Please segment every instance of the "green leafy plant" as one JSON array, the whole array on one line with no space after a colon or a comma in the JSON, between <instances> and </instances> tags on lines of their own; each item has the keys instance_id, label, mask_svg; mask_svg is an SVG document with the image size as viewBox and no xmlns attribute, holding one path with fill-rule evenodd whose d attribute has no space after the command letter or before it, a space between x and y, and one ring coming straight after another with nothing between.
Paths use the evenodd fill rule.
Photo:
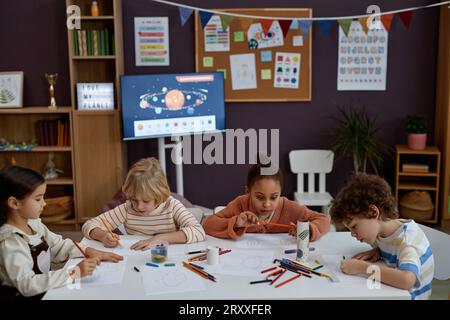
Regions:
<instances>
[{"instance_id":1,"label":"green leafy plant","mask_svg":"<svg viewBox=\"0 0 450 320\"><path fill-rule=\"evenodd\" d=\"M408 115L406 121L406 130L408 133L412 133L419 134L426 133L427 127L426 119L425 116L421 115Z\"/></svg>"},{"instance_id":2,"label":"green leafy plant","mask_svg":"<svg viewBox=\"0 0 450 320\"><path fill-rule=\"evenodd\" d=\"M339 156L343 156L351 154L353 158L353 163L355 172L366 172L368 161L377 174L383 162L383 156L388 150L387 146L377 142L374 135L378 131L375 120L368 117L364 109L358 109L350 107L339 107L341 118L336 120L338 123L331 148Z\"/></svg>"}]
</instances>

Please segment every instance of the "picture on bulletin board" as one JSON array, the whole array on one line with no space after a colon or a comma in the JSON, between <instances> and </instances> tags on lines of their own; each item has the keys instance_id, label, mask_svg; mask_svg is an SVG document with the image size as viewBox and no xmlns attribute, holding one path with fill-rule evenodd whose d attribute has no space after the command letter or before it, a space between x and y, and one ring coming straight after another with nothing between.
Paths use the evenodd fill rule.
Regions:
<instances>
[{"instance_id":1,"label":"picture on bulletin board","mask_svg":"<svg viewBox=\"0 0 450 320\"><path fill-rule=\"evenodd\" d=\"M283 34L283 29L286 30L286 21L290 24L291 20L278 20L273 18L290 18L294 20L312 17L312 9L300 8L256 8L251 9L215 9L213 10L246 15L268 17L272 20L269 28L265 32L258 18L251 18L234 16L227 28L222 28L222 20L218 14L213 15L203 29L199 12L195 11L196 57L196 72L224 72L225 101L229 102L280 101L311 101L312 30L310 29L307 35L303 34L300 28L292 28Z\"/></svg>"}]
</instances>

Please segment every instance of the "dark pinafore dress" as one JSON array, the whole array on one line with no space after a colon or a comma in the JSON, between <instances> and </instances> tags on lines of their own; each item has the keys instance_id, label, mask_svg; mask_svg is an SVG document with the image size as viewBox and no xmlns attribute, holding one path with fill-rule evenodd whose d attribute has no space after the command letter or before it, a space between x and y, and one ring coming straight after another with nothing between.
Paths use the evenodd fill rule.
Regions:
<instances>
[{"instance_id":1,"label":"dark pinafore dress","mask_svg":"<svg viewBox=\"0 0 450 320\"><path fill-rule=\"evenodd\" d=\"M28 243L33 261L33 270L35 274L39 274L48 273L50 270L51 256L49 247L43 236L41 239L41 243L34 246ZM44 293L29 297L25 297L14 287L0 285L0 300L9 300L26 299L39 300L43 297L45 293ZM17 234L23 238L21 234L17 233Z\"/></svg>"}]
</instances>

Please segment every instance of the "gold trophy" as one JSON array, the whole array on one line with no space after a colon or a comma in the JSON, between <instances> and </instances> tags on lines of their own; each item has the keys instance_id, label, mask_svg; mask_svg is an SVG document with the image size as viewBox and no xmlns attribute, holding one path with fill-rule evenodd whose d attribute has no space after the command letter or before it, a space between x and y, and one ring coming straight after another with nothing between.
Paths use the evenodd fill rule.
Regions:
<instances>
[{"instance_id":1,"label":"gold trophy","mask_svg":"<svg viewBox=\"0 0 450 320\"><path fill-rule=\"evenodd\" d=\"M58 75L57 73L53 74L47 74L46 72L45 76L50 86L49 90L50 94L50 102L49 109L56 110L57 107L56 102L54 95L54 86L56 82Z\"/></svg>"}]
</instances>

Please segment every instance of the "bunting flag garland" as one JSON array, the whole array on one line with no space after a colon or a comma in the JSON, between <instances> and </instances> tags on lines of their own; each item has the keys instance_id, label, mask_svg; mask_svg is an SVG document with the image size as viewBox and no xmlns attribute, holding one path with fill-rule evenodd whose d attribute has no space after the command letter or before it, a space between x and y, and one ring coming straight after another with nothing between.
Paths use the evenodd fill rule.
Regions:
<instances>
[{"instance_id":1,"label":"bunting flag garland","mask_svg":"<svg viewBox=\"0 0 450 320\"><path fill-rule=\"evenodd\" d=\"M302 32L305 38L308 36L309 29L311 28L312 22L313 21L305 20L301 20L300 22L299 20L299 25L300 29Z\"/></svg>"},{"instance_id":2,"label":"bunting flag garland","mask_svg":"<svg viewBox=\"0 0 450 320\"><path fill-rule=\"evenodd\" d=\"M233 16L225 15L220 15L220 17L223 31L224 30L226 30L233 20L234 18Z\"/></svg>"},{"instance_id":3,"label":"bunting flag garland","mask_svg":"<svg viewBox=\"0 0 450 320\"><path fill-rule=\"evenodd\" d=\"M201 11L199 12L201 23L202 28L206 28L205 27L208 23L213 15L213 13L209 12Z\"/></svg>"},{"instance_id":4,"label":"bunting flag garland","mask_svg":"<svg viewBox=\"0 0 450 320\"><path fill-rule=\"evenodd\" d=\"M318 21L319 27L324 37L328 37L331 30L331 28L333 21L331 20L320 20Z\"/></svg>"},{"instance_id":5,"label":"bunting flag garland","mask_svg":"<svg viewBox=\"0 0 450 320\"><path fill-rule=\"evenodd\" d=\"M413 11L406 11L399 14L399 15L405 27L409 29L411 22Z\"/></svg>"},{"instance_id":6,"label":"bunting flag garland","mask_svg":"<svg viewBox=\"0 0 450 320\"><path fill-rule=\"evenodd\" d=\"M369 30L368 21L370 17L363 17L358 19L360 23L362 28L366 34L367 34Z\"/></svg>"},{"instance_id":7,"label":"bunting flag garland","mask_svg":"<svg viewBox=\"0 0 450 320\"><path fill-rule=\"evenodd\" d=\"M352 19L341 19L343 20L338 20L338 23L341 27L345 35L348 37L348 35L352 21Z\"/></svg>"},{"instance_id":8,"label":"bunting flag garland","mask_svg":"<svg viewBox=\"0 0 450 320\"><path fill-rule=\"evenodd\" d=\"M259 21L261 24L263 29L264 35L267 35L268 31L269 31L271 26L273 22L273 20L269 19L259 19Z\"/></svg>"},{"instance_id":9,"label":"bunting flag garland","mask_svg":"<svg viewBox=\"0 0 450 320\"><path fill-rule=\"evenodd\" d=\"M386 14L381 16L381 20L387 32L389 32L391 27L392 21L394 17L394 14Z\"/></svg>"},{"instance_id":10,"label":"bunting flag garland","mask_svg":"<svg viewBox=\"0 0 450 320\"><path fill-rule=\"evenodd\" d=\"M299 29L299 27L298 20L295 20L295 19L291 21L290 30L295 30Z\"/></svg>"},{"instance_id":11,"label":"bunting flag garland","mask_svg":"<svg viewBox=\"0 0 450 320\"><path fill-rule=\"evenodd\" d=\"M194 10L192 9L181 7L179 7L179 11L181 23L182 26L184 26L186 22L190 17L192 14Z\"/></svg>"},{"instance_id":12,"label":"bunting flag garland","mask_svg":"<svg viewBox=\"0 0 450 320\"><path fill-rule=\"evenodd\" d=\"M283 33L283 37L286 38L286 36L289 30L292 23L290 20L280 20L279 23Z\"/></svg>"}]
</instances>

